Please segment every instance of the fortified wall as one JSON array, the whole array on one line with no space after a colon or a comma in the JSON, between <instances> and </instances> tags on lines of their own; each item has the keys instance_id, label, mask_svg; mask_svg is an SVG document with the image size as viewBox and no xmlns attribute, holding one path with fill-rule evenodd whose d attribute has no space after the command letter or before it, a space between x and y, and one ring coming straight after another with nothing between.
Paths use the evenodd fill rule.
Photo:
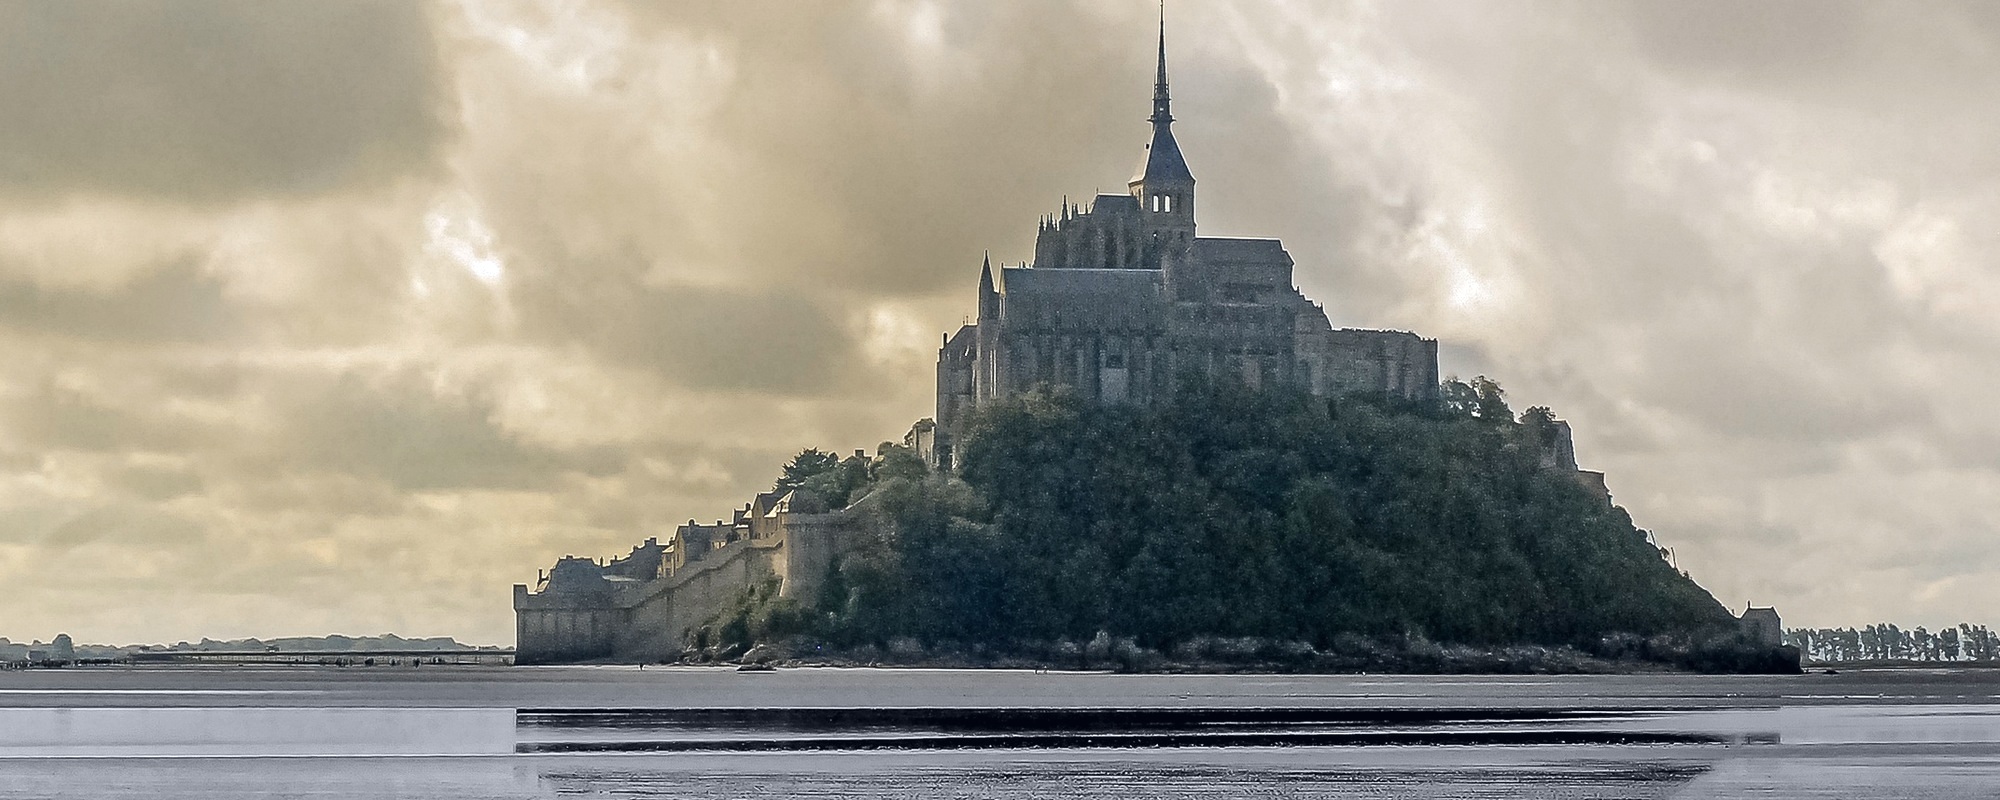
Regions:
<instances>
[{"instance_id":1,"label":"fortified wall","mask_svg":"<svg viewBox=\"0 0 2000 800\"><path fill-rule=\"evenodd\" d=\"M672 658L682 651L689 632L710 620L745 589L774 576L779 581L779 594L811 604L836 561L852 544L854 532L863 524L863 502L835 512L811 513L794 509L795 493L763 493L734 513L734 520L702 524L691 520L680 526L665 543L652 537L625 556L606 562L566 555L538 579L536 587L516 583L513 589L517 620L516 661L520 665L598 660L645 661Z\"/></svg>"}]
</instances>

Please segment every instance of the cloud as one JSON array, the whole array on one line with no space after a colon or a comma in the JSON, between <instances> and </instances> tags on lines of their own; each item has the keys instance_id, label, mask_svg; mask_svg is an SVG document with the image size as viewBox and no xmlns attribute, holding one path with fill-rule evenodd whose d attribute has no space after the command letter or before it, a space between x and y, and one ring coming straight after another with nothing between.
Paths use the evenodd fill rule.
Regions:
<instances>
[{"instance_id":1,"label":"cloud","mask_svg":"<svg viewBox=\"0 0 2000 800\"><path fill-rule=\"evenodd\" d=\"M87 339L116 341L133 346L226 340L241 329L240 310L226 299L224 284L185 260L169 263L113 289L98 291L81 288L43 288L30 282L0 278L0 324L18 331Z\"/></svg>"},{"instance_id":2,"label":"cloud","mask_svg":"<svg viewBox=\"0 0 2000 800\"><path fill-rule=\"evenodd\" d=\"M809 285L782 285L751 291L693 285L651 286L638 269L593 268L588 262L566 261L562 268L539 270L529 267L515 272L511 285L513 306L520 314L523 334L541 342L581 345L617 363L654 370L669 382L693 389L795 395L833 390L852 378L883 378L888 376L848 374L861 369L857 321L833 306L825 292ZM576 280L580 271L591 276L589 281Z\"/></svg>"},{"instance_id":3,"label":"cloud","mask_svg":"<svg viewBox=\"0 0 2000 800\"><path fill-rule=\"evenodd\" d=\"M88 385L58 375L41 375L37 386L8 394L0 421L11 443L40 451L73 450L108 452L173 452L187 448L214 434L197 417L181 416L152 405L139 397L107 398Z\"/></svg>"},{"instance_id":4,"label":"cloud","mask_svg":"<svg viewBox=\"0 0 2000 800\"><path fill-rule=\"evenodd\" d=\"M450 105L427 11L415 4L356 0L289 8L246 0L144 0L140 2L10 3L0 8L0 105L10 123L0 127L0 196L39 201L79 194L131 195L175 202L212 203L266 195L311 195L431 168L449 133Z\"/></svg>"},{"instance_id":5,"label":"cloud","mask_svg":"<svg viewBox=\"0 0 2000 800\"><path fill-rule=\"evenodd\" d=\"M600 449L560 450L522 439L496 425L490 400L473 391L440 385L434 377L410 370L371 374L357 370L335 374L271 374L264 400L266 413L275 426L248 455L272 471L327 471L380 478L402 493L462 489L556 490L566 473L610 473L620 467L618 454Z\"/></svg>"}]
</instances>

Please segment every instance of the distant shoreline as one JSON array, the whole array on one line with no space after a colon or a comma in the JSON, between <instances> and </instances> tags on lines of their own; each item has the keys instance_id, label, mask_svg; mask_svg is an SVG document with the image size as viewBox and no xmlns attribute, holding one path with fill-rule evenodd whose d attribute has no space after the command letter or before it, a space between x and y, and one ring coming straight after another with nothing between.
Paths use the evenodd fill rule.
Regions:
<instances>
[{"instance_id":1,"label":"distant shoreline","mask_svg":"<svg viewBox=\"0 0 2000 800\"><path fill-rule=\"evenodd\" d=\"M199 661L254 663L387 659L473 658L512 657L512 648L463 644L450 637L406 638L392 634L356 637L336 634L327 636L221 640L206 639L172 644L72 644L59 635L60 642L19 643L0 637L0 668L9 669L149 663L189 663Z\"/></svg>"}]
</instances>

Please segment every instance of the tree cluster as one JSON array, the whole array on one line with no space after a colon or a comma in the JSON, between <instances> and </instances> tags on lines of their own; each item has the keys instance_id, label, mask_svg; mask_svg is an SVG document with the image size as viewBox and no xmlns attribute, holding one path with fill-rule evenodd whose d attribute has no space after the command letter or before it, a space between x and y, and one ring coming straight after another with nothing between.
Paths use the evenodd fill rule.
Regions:
<instances>
[{"instance_id":1,"label":"tree cluster","mask_svg":"<svg viewBox=\"0 0 2000 800\"><path fill-rule=\"evenodd\" d=\"M811 617L813 633L850 644L895 638L983 643L1086 641L1103 632L1163 650L1200 637L1235 636L1329 645L1340 636L1391 636L1473 644L1589 645L1611 635L1712 635L1730 628L1732 617L1700 587L1668 565L1624 512L1544 462L1553 418L1542 408L1515 420L1497 384L1483 379L1447 384L1440 403L1414 404L1367 398L1322 399L1285 391L1196 386L1158 407L1100 406L1059 393L1035 394L980 410L962 447L962 480L864 463L828 499L859 500L880 520L868 542L837 565ZM847 467L820 465L785 478L803 488L833 482Z\"/></svg>"},{"instance_id":2,"label":"tree cluster","mask_svg":"<svg viewBox=\"0 0 2000 800\"><path fill-rule=\"evenodd\" d=\"M1884 661L2000 663L2000 635L1986 626L1963 623L1933 633L1922 626L1906 630L1888 622L1859 628L1790 629L1785 632L1785 642L1800 649L1804 660L1821 663Z\"/></svg>"},{"instance_id":3,"label":"tree cluster","mask_svg":"<svg viewBox=\"0 0 2000 800\"><path fill-rule=\"evenodd\" d=\"M794 492L792 509L811 513L843 508L866 494L877 484L886 480L920 480L929 472L922 460L909 448L883 443L874 459L859 454L843 459L815 448L808 448L783 467L780 478L774 483L773 492Z\"/></svg>"}]
</instances>

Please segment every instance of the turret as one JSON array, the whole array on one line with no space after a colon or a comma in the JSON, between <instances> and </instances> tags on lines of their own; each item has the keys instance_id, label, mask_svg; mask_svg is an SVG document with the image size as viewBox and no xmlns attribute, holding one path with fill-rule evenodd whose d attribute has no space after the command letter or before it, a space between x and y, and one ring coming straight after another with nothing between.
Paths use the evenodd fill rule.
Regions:
<instances>
[{"instance_id":1,"label":"turret","mask_svg":"<svg viewBox=\"0 0 2000 800\"><path fill-rule=\"evenodd\" d=\"M1000 317L1000 295L996 289L992 274L989 254L983 261L979 285L978 319L981 323Z\"/></svg>"}]
</instances>

